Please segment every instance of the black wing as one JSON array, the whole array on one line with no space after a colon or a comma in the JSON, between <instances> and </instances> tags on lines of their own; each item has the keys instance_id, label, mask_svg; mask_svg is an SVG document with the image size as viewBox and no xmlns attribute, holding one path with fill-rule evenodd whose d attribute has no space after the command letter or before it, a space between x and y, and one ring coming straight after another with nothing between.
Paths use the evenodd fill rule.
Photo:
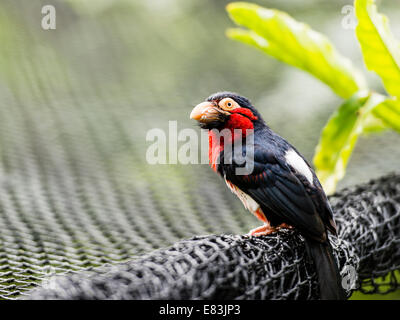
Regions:
<instances>
[{"instance_id":1,"label":"black wing","mask_svg":"<svg viewBox=\"0 0 400 320\"><path fill-rule=\"evenodd\" d=\"M280 222L284 222L298 229L301 233L318 241L326 242L326 228L336 234L336 228L332 216L332 212L328 201L317 179L313 173L315 183L312 186L305 177L298 173L285 162L284 158L260 147L255 147L254 154L254 169L252 173L248 175L237 175L235 170L238 166L235 162L235 157L232 165L221 165L221 172L227 180L231 182L254 199L261 207L268 220Z\"/></svg>"}]
</instances>

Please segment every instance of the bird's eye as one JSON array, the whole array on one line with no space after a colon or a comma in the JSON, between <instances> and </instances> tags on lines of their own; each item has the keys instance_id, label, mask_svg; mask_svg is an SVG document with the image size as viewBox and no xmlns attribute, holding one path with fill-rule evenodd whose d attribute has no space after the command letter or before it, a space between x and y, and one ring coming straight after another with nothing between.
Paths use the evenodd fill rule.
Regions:
<instances>
[{"instance_id":1,"label":"bird's eye","mask_svg":"<svg viewBox=\"0 0 400 320\"><path fill-rule=\"evenodd\" d=\"M239 106L233 99L229 98L224 98L226 99L222 99L219 103L219 105L222 109L227 111L232 110L239 107Z\"/></svg>"}]
</instances>

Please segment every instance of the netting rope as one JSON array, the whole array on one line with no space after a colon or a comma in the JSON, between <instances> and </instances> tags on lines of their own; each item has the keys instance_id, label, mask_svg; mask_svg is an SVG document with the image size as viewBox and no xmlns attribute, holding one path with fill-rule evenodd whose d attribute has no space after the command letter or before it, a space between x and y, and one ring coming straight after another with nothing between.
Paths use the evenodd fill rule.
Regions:
<instances>
[{"instance_id":1,"label":"netting rope","mask_svg":"<svg viewBox=\"0 0 400 320\"><path fill-rule=\"evenodd\" d=\"M313 264L306 255L303 238L294 230L282 230L272 235L260 237L253 237L234 235L220 235L198 236L178 242L168 248L158 250L124 263L103 267L94 271L53 277L31 292L28 299L317 299L319 294L317 280ZM399 285L396 270L400 269L400 175L390 175L353 188L344 190L330 198L338 227L338 237L330 237L331 242L341 270L345 287L349 295L355 287L366 293L386 293L398 289ZM355 280L353 287L351 281Z\"/></svg>"}]
</instances>

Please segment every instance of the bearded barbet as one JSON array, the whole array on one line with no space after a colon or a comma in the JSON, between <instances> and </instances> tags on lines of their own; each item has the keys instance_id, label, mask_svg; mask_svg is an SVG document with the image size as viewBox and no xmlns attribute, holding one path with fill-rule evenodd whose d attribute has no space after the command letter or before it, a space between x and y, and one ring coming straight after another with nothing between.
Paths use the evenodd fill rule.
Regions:
<instances>
[{"instance_id":1,"label":"bearded barbet","mask_svg":"<svg viewBox=\"0 0 400 320\"><path fill-rule=\"evenodd\" d=\"M345 299L345 293L341 285L341 279L337 264L327 235L328 231L336 235L336 228L331 207L324 191L315 173L304 157L289 143L269 128L258 111L254 108L249 100L237 94L229 92L221 92L212 95L193 109L190 118L199 122L201 128L209 130L210 150L210 166L223 177L228 187L242 202L246 209L263 222L262 226L250 231L249 236L259 236L271 234L282 228L295 228L304 237L308 254L314 262L318 278L321 299ZM249 149L248 140L253 141L251 157L246 157L246 153ZM230 149L241 148L240 152L226 152L225 147L231 143ZM238 169L246 167L252 169L248 172L238 174ZM223 135L219 134L225 129L230 130L231 135ZM237 145L238 139L243 141ZM248 135L253 135L251 140Z\"/></svg>"}]
</instances>

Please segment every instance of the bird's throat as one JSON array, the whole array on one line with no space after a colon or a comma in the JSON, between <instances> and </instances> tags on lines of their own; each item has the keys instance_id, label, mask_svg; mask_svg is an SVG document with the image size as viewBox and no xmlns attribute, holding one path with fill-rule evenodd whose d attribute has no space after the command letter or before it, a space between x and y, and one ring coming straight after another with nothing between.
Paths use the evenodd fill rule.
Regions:
<instances>
[{"instance_id":1,"label":"bird's throat","mask_svg":"<svg viewBox=\"0 0 400 320\"><path fill-rule=\"evenodd\" d=\"M209 160L211 168L215 171L217 171L218 161L219 156L224 151L224 147L227 143L233 145L236 139L245 139L247 135L251 133L254 128L253 122L247 117L243 115L239 114L232 114L229 118L224 127L220 130L215 129L209 131Z\"/></svg>"}]
</instances>

